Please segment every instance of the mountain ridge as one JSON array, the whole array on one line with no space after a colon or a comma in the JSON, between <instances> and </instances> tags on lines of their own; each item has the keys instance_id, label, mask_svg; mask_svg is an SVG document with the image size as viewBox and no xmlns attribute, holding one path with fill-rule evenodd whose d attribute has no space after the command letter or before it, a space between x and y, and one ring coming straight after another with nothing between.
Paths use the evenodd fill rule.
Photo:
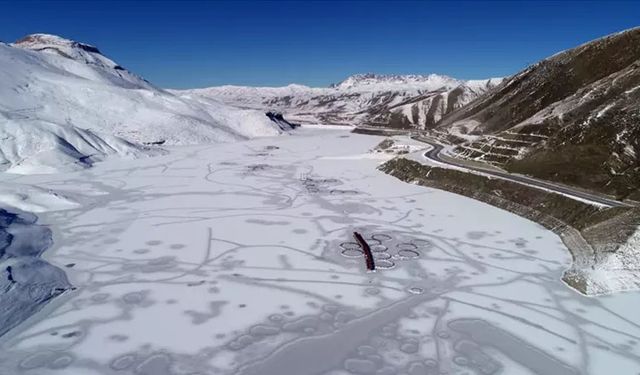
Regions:
<instances>
[{"instance_id":1,"label":"mountain ridge","mask_svg":"<svg viewBox=\"0 0 640 375\"><path fill-rule=\"evenodd\" d=\"M351 125L376 125L400 127L424 127L437 121L444 114L465 104L498 84L503 78L464 81L449 77L435 74L425 75L383 75L368 73L349 76L339 83L328 87L311 87L294 84L278 87L258 87L229 85L187 90L169 90L177 95L189 98L195 97L218 101L238 107L282 112L287 116L299 122Z\"/></svg>"},{"instance_id":2,"label":"mountain ridge","mask_svg":"<svg viewBox=\"0 0 640 375\"><path fill-rule=\"evenodd\" d=\"M98 48L92 45L64 38L60 36L50 34L39 33L28 35L10 44L10 46L27 50L53 54L88 65L95 67L101 71L110 82L126 88L149 89L159 89L151 85L148 81L141 77L132 73L104 55ZM93 80L96 77L85 77Z\"/></svg>"},{"instance_id":3,"label":"mountain ridge","mask_svg":"<svg viewBox=\"0 0 640 375\"><path fill-rule=\"evenodd\" d=\"M507 80L490 92L480 97L466 106L450 113L433 126L435 132L446 136L458 146L453 150L457 156L500 165L511 171L594 190L620 198L640 200L640 195L636 191L640 183L640 170L638 156L640 152L638 119L640 114L640 28L633 28L600 38L571 49L560 52L528 67Z\"/></svg>"}]
</instances>

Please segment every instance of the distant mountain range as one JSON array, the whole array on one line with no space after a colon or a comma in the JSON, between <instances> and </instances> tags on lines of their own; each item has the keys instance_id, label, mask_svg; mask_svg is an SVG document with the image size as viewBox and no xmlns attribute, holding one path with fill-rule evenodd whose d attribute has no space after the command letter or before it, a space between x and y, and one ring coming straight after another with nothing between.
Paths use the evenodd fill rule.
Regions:
<instances>
[{"instance_id":1,"label":"distant mountain range","mask_svg":"<svg viewBox=\"0 0 640 375\"><path fill-rule=\"evenodd\" d=\"M389 126L406 128L432 126L446 114L468 103L501 82L501 78L482 80L464 81L441 75L390 75L360 74L349 77L343 81L326 88L315 88L299 85L291 85L283 87L264 87L224 86L173 92L185 97L206 100L220 100L229 105L247 108L282 112L288 118L302 123Z\"/></svg>"}]
</instances>

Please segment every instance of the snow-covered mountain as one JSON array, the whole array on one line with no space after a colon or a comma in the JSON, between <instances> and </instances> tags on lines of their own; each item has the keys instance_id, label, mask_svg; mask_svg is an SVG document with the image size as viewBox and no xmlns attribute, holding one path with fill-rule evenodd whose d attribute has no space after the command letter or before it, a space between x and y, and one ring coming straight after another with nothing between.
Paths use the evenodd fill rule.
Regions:
<instances>
[{"instance_id":1,"label":"snow-covered mountain","mask_svg":"<svg viewBox=\"0 0 640 375\"><path fill-rule=\"evenodd\" d=\"M371 73L365 74L357 74L351 76L337 84L329 85L340 90L365 91L371 91L375 92L388 91L414 90L419 91L434 91L444 87L458 86L462 81L446 76L434 74L426 75L383 75Z\"/></svg>"},{"instance_id":2,"label":"snow-covered mountain","mask_svg":"<svg viewBox=\"0 0 640 375\"><path fill-rule=\"evenodd\" d=\"M486 95L447 116L437 124L436 131L447 135L450 140L459 144L454 151L460 156L498 164L513 172L522 173L602 192L621 198L640 200L640 72L640 27L604 37L552 56L520 72Z\"/></svg>"},{"instance_id":3,"label":"snow-covered mountain","mask_svg":"<svg viewBox=\"0 0 640 375\"><path fill-rule=\"evenodd\" d=\"M19 40L13 44L14 47L47 53L63 57L83 64L94 69L83 69L81 65L65 64L65 69L93 81L100 81L126 88L141 89L151 89L155 88L149 82L125 69L106 57L94 46L66 39L55 35L41 34L31 34Z\"/></svg>"},{"instance_id":4,"label":"snow-covered mountain","mask_svg":"<svg viewBox=\"0 0 640 375\"><path fill-rule=\"evenodd\" d=\"M463 81L440 75L390 75L360 74L349 77L343 81L326 88L315 88L299 85L291 85L283 87L261 87L223 86L174 92L185 98L215 99L239 107L282 112L287 118L307 123L363 125L403 127L424 127L435 123L445 114L458 108L474 99L502 81L500 78L474 81Z\"/></svg>"},{"instance_id":5,"label":"snow-covered mountain","mask_svg":"<svg viewBox=\"0 0 640 375\"><path fill-rule=\"evenodd\" d=\"M156 87L102 55L96 47L51 35L35 34L26 37L13 44L0 43L0 155L0 169L18 173L29 173L82 168L89 166L92 162L113 154L134 157L149 153L144 144L189 144L233 141L257 136L278 134L283 130L262 112L231 107L214 100L188 100Z\"/></svg>"}]
</instances>

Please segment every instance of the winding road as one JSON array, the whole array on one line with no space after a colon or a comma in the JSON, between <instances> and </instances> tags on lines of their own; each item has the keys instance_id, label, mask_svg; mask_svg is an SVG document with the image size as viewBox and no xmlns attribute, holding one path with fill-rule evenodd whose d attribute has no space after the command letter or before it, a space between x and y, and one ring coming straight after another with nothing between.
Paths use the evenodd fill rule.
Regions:
<instances>
[{"instance_id":1,"label":"winding road","mask_svg":"<svg viewBox=\"0 0 640 375\"><path fill-rule=\"evenodd\" d=\"M475 171L494 176L541 189L548 190L575 198L611 207L632 207L633 205L628 203L615 200L596 194L574 189L569 187L521 175L498 171L493 169L476 166L470 166L466 164L456 162L450 158L445 160L440 156L443 146L432 141L432 140L419 136L411 136L412 139L425 143L433 147L424 153L424 157L433 161L457 167Z\"/></svg>"}]
</instances>

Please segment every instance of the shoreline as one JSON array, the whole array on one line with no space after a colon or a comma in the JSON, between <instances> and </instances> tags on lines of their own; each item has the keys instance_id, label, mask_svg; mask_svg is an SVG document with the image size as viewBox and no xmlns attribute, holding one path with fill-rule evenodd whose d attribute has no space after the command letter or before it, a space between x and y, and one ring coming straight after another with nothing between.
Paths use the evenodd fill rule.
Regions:
<instances>
[{"instance_id":1,"label":"shoreline","mask_svg":"<svg viewBox=\"0 0 640 375\"><path fill-rule=\"evenodd\" d=\"M0 305L8 307L0 311L0 339L10 335L16 327L24 323L67 292L74 289L69 281L65 271L58 267L53 265L43 258L42 254L53 246L53 232L49 227L37 223L39 218L34 214L11 208L0 208L0 272L2 276L0 280Z\"/></svg>"},{"instance_id":2,"label":"shoreline","mask_svg":"<svg viewBox=\"0 0 640 375\"><path fill-rule=\"evenodd\" d=\"M488 178L464 172L425 165L405 158L395 158L384 163L377 169L404 182L447 191L465 196L505 210L532 221L557 234L565 245L572 257L572 266L565 271L561 281L583 295L594 296L636 290L640 285L640 278L622 269L610 269L598 267L609 257L616 253L634 233L633 223L640 217L639 208L615 208L603 209L556 194L545 192L507 181ZM604 271L607 276L604 280L596 274Z\"/></svg>"}]
</instances>

